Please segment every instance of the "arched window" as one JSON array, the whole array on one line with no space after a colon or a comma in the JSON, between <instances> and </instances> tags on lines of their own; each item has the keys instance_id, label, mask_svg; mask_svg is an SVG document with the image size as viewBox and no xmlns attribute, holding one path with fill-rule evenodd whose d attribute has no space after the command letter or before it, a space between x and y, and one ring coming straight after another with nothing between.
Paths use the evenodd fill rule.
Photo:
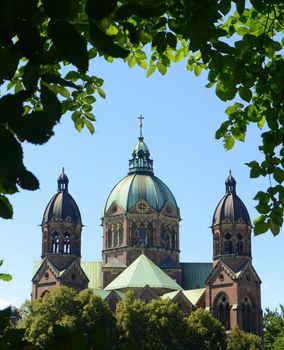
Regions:
<instances>
[{"instance_id":1,"label":"arched window","mask_svg":"<svg viewBox=\"0 0 284 350\"><path fill-rule=\"evenodd\" d=\"M241 234L239 233L237 236L237 244L236 242L237 255L242 255L243 253L243 238Z\"/></svg>"},{"instance_id":2,"label":"arched window","mask_svg":"<svg viewBox=\"0 0 284 350\"><path fill-rule=\"evenodd\" d=\"M71 253L71 248L70 233L66 232L64 235L63 248L63 252L69 254Z\"/></svg>"},{"instance_id":3,"label":"arched window","mask_svg":"<svg viewBox=\"0 0 284 350\"><path fill-rule=\"evenodd\" d=\"M135 231L136 241L138 245L140 245L145 246L147 243L147 232L146 228L142 226L143 227L140 227Z\"/></svg>"},{"instance_id":4,"label":"arched window","mask_svg":"<svg viewBox=\"0 0 284 350\"><path fill-rule=\"evenodd\" d=\"M169 233L165 230L164 229L161 233L160 239L161 245L162 248L169 249L170 247L170 237Z\"/></svg>"},{"instance_id":5,"label":"arched window","mask_svg":"<svg viewBox=\"0 0 284 350\"><path fill-rule=\"evenodd\" d=\"M121 224L119 227L119 245L120 247L123 243L123 228Z\"/></svg>"},{"instance_id":6,"label":"arched window","mask_svg":"<svg viewBox=\"0 0 284 350\"><path fill-rule=\"evenodd\" d=\"M45 295L49 293L49 290L45 290L45 292L44 290L40 296L41 298L45 296Z\"/></svg>"},{"instance_id":7,"label":"arched window","mask_svg":"<svg viewBox=\"0 0 284 350\"><path fill-rule=\"evenodd\" d=\"M214 235L214 240L215 252L215 256L221 255L220 254L220 238L218 233Z\"/></svg>"},{"instance_id":8,"label":"arched window","mask_svg":"<svg viewBox=\"0 0 284 350\"><path fill-rule=\"evenodd\" d=\"M232 254L232 243L231 239L232 237L230 233L227 233L225 236L224 249L224 253L227 254Z\"/></svg>"},{"instance_id":9,"label":"arched window","mask_svg":"<svg viewBox=\"0 0 284 350\"><path fill-rule=\"evenodd\" d=\"M107 247L110 248L112 247L112 232L110 227L107 231Z\"/></svg>"},{"instance_id":10,"label":"arched window","mask_svg":"<svg viewBox=\"0 0 284 350\"><path fill-rule=\"evenodd\" d=\"M230 328L230 307L228 297L224 294L223 293L218 297L217 297L214 308L215 316L222 324L226 330L229 330Z\"/></svg>"},{"instance_id":11,"label":"arched window","mask_svg":"<svg viewBox=\"0 0 284 350\"><path fill-rule=\"evenodd\" d=\"M118 244L118 231L115 227L114 229L113 240L113 245L115 248Z\"/></svg>"},{"instance_id":12,"label":"arched window","mask_svg":"<svg viewBox=\"0 0 284 350\"><path fill-rule=\"evenodd\" d=\"M243 330L248 332L252 332L254 328L253 326L252 309L252 304L250 298L247 296L245 296L242 303L242 322Z\"/></svg>"},{"instance_id":13,"label":"arched window","mask_svg":"<svg viewBox=\"0 0 284 350\"><path fill-rule=\"evenodd\" d=\"M171 247L172 249L176 249L176 232L173 230L171 234Z\"/></svg>"},{"instance_id":14,"label":"arched window","mask_svg":"<svg viewBox=\"0 0 284 350\"><path fill-rule=\"evenodd\" d=\"M57 232L54 232L52 236L52 253L58 253L59 251L59 236Z\"/></svg>"}]
</instances>

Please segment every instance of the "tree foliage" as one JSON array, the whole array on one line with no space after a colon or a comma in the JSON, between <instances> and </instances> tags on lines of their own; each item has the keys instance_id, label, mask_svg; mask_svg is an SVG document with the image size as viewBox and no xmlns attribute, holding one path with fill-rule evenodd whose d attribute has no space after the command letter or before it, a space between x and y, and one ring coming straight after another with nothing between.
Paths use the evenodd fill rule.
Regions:
<instances>
[{"instance_id":1,"label":"tree foliage","mask_svg":"<svg viewBox=\"0 0 284 350\"><path fill-rule=\"evenodd\" d=\"M265 349L269 350L272 349L279 349L283 348L279 344L283 344L284 338L284 306L280 304L280 311L276 310L272 311L268 309L266 309L266 311L264 315L264 339Z\"/></svg>"},{"instance_id":2,"label":"tree foliage","mask_svg":"<svg viewBox=\"0 0 284 350\"><path fill-rule=\"evenodd\" d=\"M4 273L0 273L0 280L7 281L8 281L12 280L12 276L9 274ZM3 260L0 260L0 268L3 264Z\"/></svg>"},{"instance_id":3,"label":"tree foliage","mask_svg":"<svg viewBox=\"0 0 284 350\"><path fill-rule=\"evenodd\" d=\"M242 331L237 327L236 326L228 335L227 346L226 350L264 350L262 338L258 336L253 334Z\"/></svg>"},{"instance_id":4,"label":"tree foliage","mask_svg":"<svg viewBox=\"0 0 284 350\"><path fill-rule=\"evenodd\" d=\"M192 349L197 350L226 350L226 341L225 330L219 321L213 317L211 313L203 309L199 308L188 316L187 321L188 331L188 335Z\"/></svg>"},{"instance_id":5,"label":"tree foliage","mask_svg":"<svg viewBox=\"0 0 284 350\"><path fill-rule=\"evenodd\" d=\"M95 296L91 290L85 290L79 293L67 287L59 287L54 289L41 298L30 302L30 305L25 304L23 318L19 323L19 328L24 328L26 340L41 348L52 348L56 342L67 342L72 349L84 348L89 349L93 346L94 349L110 349L114 348L115 340L115 320L108 307L99 297Z\"/></svg>"},{"instance_id":6,"label":"tree foliage","mask_svg":"<svg viewBox=\"0 0 284 350\"><path fill-rule=\"evenodd\" d=\"M226 110L227 117L215 134L217 139L222 138L227 151L234 146L235 141L244 141L248 125L253 123L262 129L262 144L258 147L264 158L260 163L253 159L249 164L251 178L267 176L271 183L268 189L258 192L255 198L258 202L257 209L261 215L254 222L256 235L270 229L274 235L278 234L283 223L284 197L283 183L284 179L284 149L283 145L284 123L283 91L284 87L283 38L283 27L284 6L281 0L204 0L170 0L166 1L102 0L3 0L0 9L1 28L0 83L9 90L0 100L0 165L0 215L5 218L12 218L12 207L7 197L22 188L33 190L40 186L34 175L24 167L21 143L26 141L36 144L46 143L53 134L53 127L68 110L77 130L81 131L84 126L94 133L92 106L98 96L105 97L102 78L88 73L89 63L99 55L110 62L120 57L131 67L137 65L147 70L147 77L157 71L164 75L172 63L187 59L187 69L197 76L204 70L208 73L208 88L213 87L218 98L232 103Z\"/></svg>"}]
</instances>

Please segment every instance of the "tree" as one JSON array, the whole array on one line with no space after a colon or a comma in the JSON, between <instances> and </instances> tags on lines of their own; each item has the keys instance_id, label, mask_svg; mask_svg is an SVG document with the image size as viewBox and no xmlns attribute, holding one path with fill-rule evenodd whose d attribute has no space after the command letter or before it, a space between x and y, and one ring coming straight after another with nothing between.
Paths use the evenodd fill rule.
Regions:
<instances>
[{"instance_id":1,"label":"tree","mask_svg":"<svg viewBox=\"0 0 284 350\"><path fill-rule=\"evenodd\" d=\"M264 349L263 346L263 342L262 340L259 336L239 330L236 326L228 335L228 337L227 350L260 350Z\"/></svg>"},{"instance_id":2,"label":"tree","mask_svg":"<svg viewBox=\"0 0 284 350\"><path fill-rule=\"evenodd\" d=\"M144 302L139 299L135 299L134 293L132 291L128 291L125 295L124 299L117 304L116 314L117 326L120 332L120 341L122 345L132 347L136 349L146 349L147 335L147 326L148 318L146 312L146 307Z\"/></svg>"},{"instance_id":3,"label":"tree","mask_svg":"<svg viewBox=\"0 0 284 350\"><path fill-rule=\"evenodd\" d=\"M225 330L219 321L213 317L211 313L203 309L200 308L190 314L187 319L189 343L192 349L197 350L226 350L226 339Z\"/></svg>"},{"instance_id":4,"label":"tree","mask_svg":"<svg viewBox=\"0 0 284 350\"><path fill-rule=\"evenodd\" d=\"M265 349L269 350L272 349L281 349L281 346L277 348L279 344L283 343L284 335L284 306L280 304L280 312L277 310L272 311L268 309L266 309L266 311L264 315L264 341Z\"/></svg>"},{"instance_id":5,"label":"tree","mask_svg":"<svg viewBox=\"0 0 284 350\"><path fill-rule=\"evenodd\" d=\"M89 349L111 349L115 348L115 340L112 336L114 333L115 324L113 316L107 305L103 302L101 298L94 296L91 290L86 290L78 293L72 289L65 287L59 287L52 290L43 297L24 305L23 319L20 321L18 326L25 329L25 338L33 344L42 348L53 348L55 343L68 343L72 350L80 348Z\"/></svg>"},{"instance_id":6,"label":"tree","mask_svg":"<svg viewBox=\"0 0 284 350\"><path fill-rule=\"evenodd\" d=\"M168 299L160 299L158 300L153 300L146 305L146 311L149 318L147 324L147 349L166 350L178 349L181 350L191 348L191 347L186 336L185 337L187 328L184 320L184 316L177 304Z\"/></svg>"},{"instance_id":7,"label":"tree","mask_svg":"<svg viewBox=\"0 0 284 350\"><path fill-rule=\"evenodd\" d=\"M147 77L155 71L165 74L171 63L187 59L187 69L197 76L205 69L208 73L208 88L214 86L217 97L223 101L233 101L226 110L227 118L216 133L216 139L224 139L224 145L227 150L233 147L235 140L244 141L248 125L253 123L264 129L262 133L262 144L259 148L263 155L263 161L259 163L253 159L249 164L251 177L268 176L271 182L269 189L258 192L255 198L258 202L257 209L261 215L254 221L254 233L259 234L270 229L274 235L278 234L283 223L284 197L283 183L284 177L283 116L284 66L282 55L284 3L279 0L204 0L171 0L165 1L135 0L64 0L60 1L46 0L3 0L0 13L1 37L0 82L10 91L0 99L0 216L11 219L13 213L11 205L6 195L15 193L19 187L34 190L38 188L39 182L32 173L24 167L21 143L25 141L37 144L46 143L53 134L53 127L67 111L71 111L71 117L80 132L84 126L94 133L92 105L96 100L94 92L105 98L102 79L88 74L89 62L99 55L110 61L121 57L131 68L136 64L147 70Z\"/></svg>"}]
</instances>

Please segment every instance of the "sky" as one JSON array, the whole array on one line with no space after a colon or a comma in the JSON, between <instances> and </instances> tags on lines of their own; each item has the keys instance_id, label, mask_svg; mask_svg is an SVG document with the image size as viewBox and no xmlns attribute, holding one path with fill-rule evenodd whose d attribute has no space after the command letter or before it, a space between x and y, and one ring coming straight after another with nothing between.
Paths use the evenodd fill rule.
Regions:
<instances>
[{"instance_id":1,"label":"sky","mask_svg":"<svg viewBox=\"0 0 284 350\"><path fill-rule=\"evenodd\" d=\"M0 245L0 258L5 260L0 272L10 273L13 277L12 282L0 282L0 309L11 304L19 307L25 300L30 298L33 269L33 261L41 258L41 220L48 201L57 192L57 179L63 166L69 178L69 191L78 204L84 225L82 236L82 261L101 261L102 239L101 213L108 196L112 189L128 172L128 161L139 134L139 114L144 116L143 135L154 162L154 173L171 189L179 206L182 219L180 223L180 245L182 262L210 262L212 258L212 234L210 228L214 211L219 201L225 193L225 181L230 169L237 182L237 193L246 205L252 220L259 216L254 208L257 203L253 199L257 191L266 189L269 185L269 179L250 179L246 162L263 159L257 147L260 143L260 131L254 126L249 128L245 143L238 142L232 151L224 151L222 141L214 139L215 131L226 118L225 111L226 105L216 97L214 88L208 89L204 87L206 83L206 73L197 78L185 69L186 62L175 63L164 77L157 72L147 79L145 71L135 67L131 69L120 59L111 64L98 58L90 67L90 73L106 80L103 87L107 95L105 100L99 97L93 110L97 118L95 125L96 132L92 136L85 128L80 134L75 130L70 115L66 114L55 128L55 134L46 145L38 146L23 143L25 165L40 179L40 190L32 192L23 190L10 197L14 207L14 218L10 220L0 219L0 230L2 241ZM276 237L269 233L252 238L253 264L262 281L262 307L273 309L284 303L283 296L284 285L283 272L283 261L284 233L282 232Z\"/></svg>"}]
</instances>

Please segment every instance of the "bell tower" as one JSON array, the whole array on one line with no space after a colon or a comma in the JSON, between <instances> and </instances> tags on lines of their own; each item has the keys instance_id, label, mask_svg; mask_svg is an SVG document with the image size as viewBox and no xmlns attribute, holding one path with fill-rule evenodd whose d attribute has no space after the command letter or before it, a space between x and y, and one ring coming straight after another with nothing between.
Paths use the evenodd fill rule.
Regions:
<instances>
[{"instance_id":1,"label":"bell tower","mask_svg":"<svg viewBox=\"0 0 284 350\"><path fill-rule=\"evenodd\" d=\"M58 183L57 192L51 199L45 209L41 225L42 229L42 252L41 256L42 260L41 264L33 279L33 288L32 297L37 298L48 292L53 286L60 285L65 285L80 290L87 288L88 284L88 279L80 266L81 254L81 240L82 224L80 211L75 201L68 191L69 180L63 168L62 172L58 178L57 183Z\"/></svg>"},{"instance_id":2,"label":"bell tower","mask_svg":"<svg viewBox=\"0 0 284 350\"><path fill-rule=\"evenodd\" d=\"M236 181L230 172L225 182L226 193L219 202L214 212L212 224L213 246L213 269L206 281L206 307L212 311L216 318L220 320L227 331L237 326L243 330L261 335L262 329L262 318L260 286L261 282L252 264L251 243L251 231L252 227L250 218L247 210L243 202L236 194Z\"/></svg>"},{"instance_id":3,"label":"bell tower","mask_svg":"<svg viewBox=\"0 0 284 350\"><path fill-rule=\"evenodd\" d=\"M107 199L102 220L103 230L103 286L105 287L138 257L143 253L178 283L181 283L181 270L179 262L179 229L180 213L175 199L169 188L158 178L154 174L153 163L142 133L142 123L143 117L140 117L140 132L130 158L128 175L121 180L113 189Z\"/></svg>"}]
</instances>

